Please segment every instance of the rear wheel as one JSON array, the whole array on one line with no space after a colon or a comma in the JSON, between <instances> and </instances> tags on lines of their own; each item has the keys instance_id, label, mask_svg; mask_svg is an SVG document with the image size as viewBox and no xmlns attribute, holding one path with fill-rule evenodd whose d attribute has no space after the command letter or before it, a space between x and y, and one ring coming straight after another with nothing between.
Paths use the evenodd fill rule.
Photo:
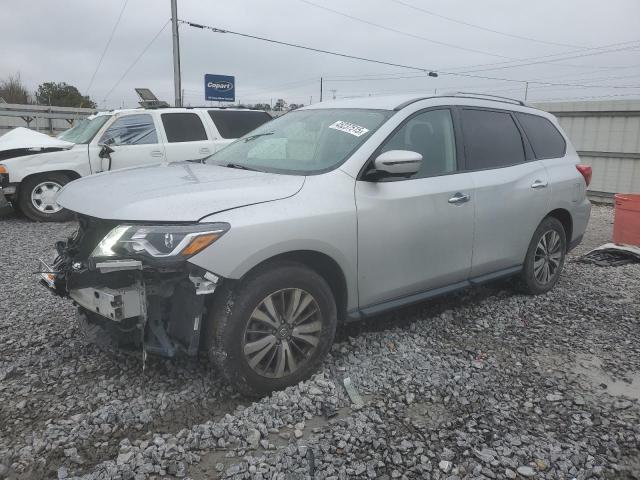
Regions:
<instances>
[{"instance_id":1,"label":"rear wheel","mask_svg":"<svg viewBox=\"0 0 640 480\"><path fill-rule=\"evenodd\" d=\"M59 191L71 180L67 175L54 172L27 178L20 186L18 202L19 208L25 216L35 221L54 222L60 222L70 220L72 216L70 212L57 204L56 197Z\"/></svg>"},{"instance_id":2,"label":"rear wheel","mask_svg":"<svg viewBox=\"0 0 640 480\"><path fill-rule=\"evenodd\" d=\"M210 358L227 379L242 393L250 395L260 395L295 384L311 375L318 368L333 342L337 322L336 305L330 288L319 274L303 265L290 262L282 262L261 268L233 287L219 291L210 314L207 346Z\"/></svg>"},{"instance_id":3,"label":"rear wheel","mask_svg":"<svg viewBox=\"0 0 640 480\"><path fill-rule=\"evenodd\" d=\"M540 294L545 293L553 288L558 280L564 264L567 247L566 234L560 221L552 217L547 217L540 223L533 236L526 256L523 271L521 275L521 285L526 294Z\"/></svg>"}]
</instances>

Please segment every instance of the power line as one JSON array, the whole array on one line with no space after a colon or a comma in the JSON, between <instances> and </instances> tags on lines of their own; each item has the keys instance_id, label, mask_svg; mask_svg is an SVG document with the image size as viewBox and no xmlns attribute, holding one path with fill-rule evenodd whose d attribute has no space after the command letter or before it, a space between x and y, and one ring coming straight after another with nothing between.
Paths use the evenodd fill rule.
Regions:
<instances>
[{"instance_id":1,"label":"power line","mask_svg":"<svg viewBox=\"0 0 640 480\"><path fill-rule=\"evenodd\" d=\"M353 20L362 23L395 33L416 39L418 39L435 44L469 52L507 59L516 60L515 58L476 49L465 47L436 40L400 30L363 19L352 15L317 4L308 0L298 0L301 2L312 6Z\"/></svg>"},{"instance_id":2,"label":"power line","mask_svg":"<svg viewBox=\"0 0 640 480\"><path fill-rule=\"evenodd\" d=\"M120 78L107 93L103 99L103 103L113 91L121 82L131 70L144 55L151 46L164 30L171 21L167 19L167 21L151 40L144 48L141 52L126 70Z\"/></svg>"},{"instance_id":3,"label":"power line","mask_svg":"<svg viewBox=\"0 0 640 480\"><path fill-rule=\"evenodd\" d=\"M321 5L315 3L309 0L298 0L301 2L315 7L350 19L362 23L388 31L440 45L465 51L487 55L507 59L507 61L499 62L497 64L509 63L527 61L531 59L520 59L485 51L470 48L439 41L376 23ZM570 53L588 51L604 47L595 47L591 48L583 47L579 47L579 50L550 55L549 57L572 54ZM555 62L566 58L561 58L547 62L534 62L537 63L550 63L556 65L567 66L577 68L585 68L585 66L569 64L560 64ZM566 59L573 58L578 57L567 57ZM502 67L506 69L511 67ZM545 56L538 58L545 58Z\"/></svg>"},{"instance_id":4,"label":"power line","mask_svg":"<svg viewBox=\"0 0 640 480\"><path fill-rule=\"evenodd\" d=\"M500 70L510 68L527 66L545 63L553 63L560 60L579 58L609 53L640 48L639 44L634 45L628 45L624 47L593 52L574 55L548 60L541 60L515 65L508 65L491 68L469 70L465 71L471 73L479 72Z\"/></svg>"},{"instance_id":5,"label":"power line","mask_svg":"<svg viewBox=\"0 0 640 480\"><path fill-rule=\"evenodd\" d=\"M405 2L401 0L391 0L391 1L420 12L455 23L463 25L485 31L504 36L548 45L576 48L585 48L581 46L556 42L549 41L513 34L492 29L460 20L440 14L434 12Z\"/></svg>"},{"instance_id":6,"label":"power line","mask_svg":"<svg viewBox=\"0 0 640 480\"><path fill-rule=\"evenodd\" d=\"M98 71L109 47L126 8L128 1L129 0L125 0L119 14L116 22L113 28L106 44L99 59L98 63L93 73L88 86L85 91L88 96L89 91L92 86Z\"/></svg>"},{"instance_id":7,"label":"power line","mask_svg":"<svg viewBox=\"0 0 640 480\"><path fill-rule=\"evenodd\" d=\"M531 80L518 81L521 82L527 82L531 84L549 86L585 87L594 88L640 88L640 85L591 85L567 83L559 83ZM339 79L324 78L328 81L339 82L367 81L384 80L393 80L417 78L425 78L425 75L413 75L411 76L403 76L379 78Z\"/></svg>"},{"instance_id":8,"label":"power line","mask_svg":"<svg viewBox=\"0 0 640 480\"><path fill-rule=\"evenodd\" d=\"M638 44L639 40L622 42L596 47L592 47L559 54L551 54L521 59L515 62L511 61L496 62L490 63L470 65L452 68L455 70L463 70L466 72L479 71L489 71L497 69L510 68L516 68L522 66L526 66L537 63L547 63L555 65L563 65L554 62L561 60L581 57L590 55L579 55L566 57L567 55L580 54L585 52L592 51L592 55L597 55L602 53L606 53L619 50L605 50L625 45ZM626 66L601 67L589 66L589 68L602 68L610 70L612 69L633 68L633 66L624 65ZM542 59L548 59L548 62L534 62ZM499 66L495 68L476 69L478 67L492 67ZM523 64L516 62L532 62ZM636 48L637 45L628 47L631 48ZM466 69L475 69L477 70L465 70ZM562 58L552 58L554 57L564 57Z\"/></svg>"},{"instance_id":9,"label":"power line","mask_svg":"<svg viewBox=\"0 0 640 480\"><path fill-rule=\"evenodd\" d=\"M263 41L270 43L282 45L316 52L335 56L391 66L410 69L425 72L433 72L433 69L409 66L395 63L371 59L317 48L281 41L244 33L222 29L216 27L205 25L183 20L179 20L179 22L195 28L204 29L217 33L229 34Z\"/></svg>"},{"instance_id":10,"label":"power line","mask_svg":"<svg viewBox=\"0 0 640 480\"><path fill-rule=\"evenodd\" d=\"M181 23L185 24L194 28L210 30L214 33L218 33L234 35L286 46L346 58L384 65L425 72L431 77L435 77L439 74L444 75L510 82L524 83L528 81L529 83L547 85L554 85L550 82L531 81L524 79L513 79L471 74L470 73L439 71L435 69L401 64L363 57L311 47L294 43L281 41L253 35L196 23L184 20L177 20ZM561 84L559 83L555 85L563 85L581 87L585 85L573 84ZM639 88L637 87L622 86L622 88Z\"/></svg>"}]
</instances>

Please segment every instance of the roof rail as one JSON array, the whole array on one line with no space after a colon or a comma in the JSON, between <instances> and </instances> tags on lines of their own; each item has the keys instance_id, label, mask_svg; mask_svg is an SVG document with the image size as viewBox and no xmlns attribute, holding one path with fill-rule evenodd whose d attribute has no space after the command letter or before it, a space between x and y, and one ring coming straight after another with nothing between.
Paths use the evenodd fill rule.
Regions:
<instances>
[{"instance_id":1,"label":"roof rail","mask_svg":"<svg viewBox=\"0 0 640 480\"><path fill-rule=\"evenodd\" d=\"M484 99L484 97L488 97L490 99L496 99L496 101L501 101L505 103L510 103L517 104L523 106L527 106L524 102L520 100L502 96L487 94L471 92L455 92L450 94L444 95L445 96L452 96L456 97L460 96L462 97L469 98Z\"/></svg>"},{"instance_id":2,"label":"roof rail","mask_svg":"<svg viewBox=\"0 0 640 480\"><path fill-rule=\"evenodd\" d=\"M507 97L487 94L466 92L454 92L450 93L448 92L442 94L430 96L416 97L406 101L398 105L394 108L395 111L399 111L408 106L419 101L437 98L444 98L448 97L457 98L470 98L482 100L492 100L505 103L510 103L525 106L529 106L520 100Z\"/></svg>"}]
</instances>

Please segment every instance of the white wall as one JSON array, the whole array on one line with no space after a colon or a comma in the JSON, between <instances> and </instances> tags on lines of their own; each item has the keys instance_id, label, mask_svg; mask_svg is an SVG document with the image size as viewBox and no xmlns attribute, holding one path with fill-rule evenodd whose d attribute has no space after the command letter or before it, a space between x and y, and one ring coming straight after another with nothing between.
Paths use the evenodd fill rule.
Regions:
<instances>
[{"instance_id":1,"label":"white wall","mask_svg":"<svg viewBox=\"0 0 640 480\"><path fill-rule=\"evenodd\" d=\"M589 190L595 195L599 193L607 194L620 193L640 193L640 100L618 100L614 101L568 102L537 104L535 106L554 114L572 141L583 162L593 167L593 178Z\"/></svg>"}]
</instances>

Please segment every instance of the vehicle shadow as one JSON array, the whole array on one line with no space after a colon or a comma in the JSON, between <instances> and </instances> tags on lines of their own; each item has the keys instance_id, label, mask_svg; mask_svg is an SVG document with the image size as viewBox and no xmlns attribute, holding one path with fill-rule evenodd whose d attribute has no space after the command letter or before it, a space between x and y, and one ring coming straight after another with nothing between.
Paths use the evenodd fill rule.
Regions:
<instances>
[{"instance_id":1,"label":"vehicle shadow","mask_svg":"<svg viewBox=\"0 0 640 480\"><path fill-rule=\"evenodd\" d=\"M408 328L413 323L434 318L446 311L462 306L476 303L504 291L515 294L511 279L501 279L478 286L471 287L464 290L421 302L414 305L400 308L391 312L371 317L363 320L340 325L336 333L335 342L347 341L348 337L355 337L368 332L378 332L394 328Z\"/></svg>"}]
</instances>

